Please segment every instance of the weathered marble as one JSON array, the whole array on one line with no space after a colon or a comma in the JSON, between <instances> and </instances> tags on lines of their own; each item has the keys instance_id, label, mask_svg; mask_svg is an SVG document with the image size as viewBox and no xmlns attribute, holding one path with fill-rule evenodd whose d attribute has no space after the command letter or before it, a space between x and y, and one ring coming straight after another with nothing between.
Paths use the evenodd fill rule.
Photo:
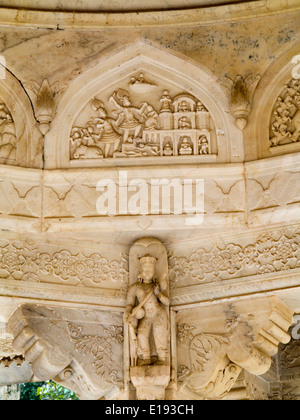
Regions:
<instances>
[{"instance_id":1,"label":"weathered marble","mask_svg":"<svg viewBox=\"0 0 300 420\"><path fill-rule=\"evenodd\" d=\"M24 381L53 380L75 391L81 399L300 399L298 355L300 299L300 221L299 50L300 7L298 0L275 0L235 2L180 0L135 2L102 2L22 0L0 2L0 386L13 385Z\"/></svg>"}]
</instances>

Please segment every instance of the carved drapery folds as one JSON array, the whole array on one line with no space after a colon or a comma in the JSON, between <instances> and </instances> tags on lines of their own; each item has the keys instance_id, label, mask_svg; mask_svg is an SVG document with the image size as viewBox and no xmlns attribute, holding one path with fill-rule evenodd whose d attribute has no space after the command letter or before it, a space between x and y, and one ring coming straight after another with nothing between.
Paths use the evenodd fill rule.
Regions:
<instances>
[{"instance_id":1,"label":"carved drapery folds","mask_svg":"<svg viewBox=\"0 0 300 420\"><path fill-rule=\"evenodd\" d=\"M287 331L292 322L292 311L276 297L269 297L246 300L232 304L222 304L179 312L177 316L178 373L179 389L180 394L199 399L216 399L225 397L234 385L243 369L254 375L261 375L267 372L271 365L271 357L277 353L279 343L289 343L290 337Z\"/></svg>"},{"instance_id":2,"label":"carved drapery folds","mask_svg":"<svg viewBox=\"0 0 300 420\"><path fill-rule=\"evenodd\" d=\"M142 73L138 78L131 77L126 89L116 87L116 90L109 93L107 98L103 96L92 99L86 108L81 111L71 131L70 138L70 160L135 157L202 156L216 154L214 126L210 114L200 100L187 93L181 93L172 98L169 91L146 80ZM150 93L155 90L156 96Z\"/></svg>"}]
</instances>

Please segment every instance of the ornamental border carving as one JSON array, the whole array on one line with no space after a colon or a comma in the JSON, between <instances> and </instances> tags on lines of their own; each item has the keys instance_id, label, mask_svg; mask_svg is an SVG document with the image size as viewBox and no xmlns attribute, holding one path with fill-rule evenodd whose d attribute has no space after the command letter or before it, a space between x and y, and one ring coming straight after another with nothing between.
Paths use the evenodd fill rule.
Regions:
<instances>
[{"instance_id":1,"label":"ornamental border carving","mask_svg":"<svg viewBox=\"0 0 300 420\"><path fill-rule=\"evenodd\" d=\"M229 242L204 245L200 248L190 251L190 255L181 255L175 250L169 250L168 257L171 289L181 288L203 284L218 284L223 281L236 280L255 275L274 275L282 273L292 274L293 270L300 270L300 225L286 229L276 230L258 234L254 240L244 238ZM114 285L123 293L126 289L128 281L128 255L123 254L118 258L109 259L97 252L85 253L75 247L71 250L51 245L52 251L45 252L42 244L27 241L0 239L0 278L9 280L24 281L31 283L56 283L74 286L95 287Z\"/></svg>"}]
</instances>

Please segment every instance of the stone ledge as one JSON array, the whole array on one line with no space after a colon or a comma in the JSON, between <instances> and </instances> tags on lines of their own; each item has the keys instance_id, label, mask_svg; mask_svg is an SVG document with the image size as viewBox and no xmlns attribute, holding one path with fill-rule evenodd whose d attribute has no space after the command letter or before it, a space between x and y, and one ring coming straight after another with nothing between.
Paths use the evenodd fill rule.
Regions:
<instances>
[{"instance_id":1,"label":"stone ledge","mask_svg":"<svg viewBox=\"0 0 300 420\"><path fill-rule=\"evenodd\" d=\"M168 11L116 13L90 13L42 11L38 11L18 9L1 8L0 25L62 29L94 29L92 30L107 28L131 28L178 25L210 24L217 22L229 22L242 20L277 14L285 12L291 12L299 10L300 6L298 0L268 0L264 1L252 1L245 4L224 5L206 8L198 8L187 10L172 10Z\"/></svg>"}]
</instances>

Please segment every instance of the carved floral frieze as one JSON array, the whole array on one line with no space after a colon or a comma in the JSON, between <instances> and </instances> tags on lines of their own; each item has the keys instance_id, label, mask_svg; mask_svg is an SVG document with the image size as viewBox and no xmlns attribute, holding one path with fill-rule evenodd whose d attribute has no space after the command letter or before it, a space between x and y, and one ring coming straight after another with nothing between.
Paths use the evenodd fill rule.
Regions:
<instances>
[{"instance_id":1,"label":"carved floral frieze","mask_svg":"<svg viewBox=\"0 0 300 420\"><path fill-rule=\"evenodd\" d=\"M171 285L173 287L190 283L200 283L213 282L252 275L257 275L285 271L300 268L300 228L294 228L287 231L283 230L266 233L258 236L256 240L246 245L241 245L237 243L217 244L210 248L200 248L191 254L190 257L180 256L170 253L169 258Z\"/></svg>"},{"instance_id":2,"label":"carved floral frieze","mask_svg":"<svg viewBox=\"0 0 300 420\"><path fill-rule=\"evenodd\" d=\"M9 279L20 280L31 282L41 282L54 281L60 283L79 285L96 286L104 282L123 283L128 279L128 272L126 268L126 260L116 261L109 260L105 258L98 253L94 253L87 256L80 252L71 252L68 250L60 250L57 252L49 253L43 252L37 244L19 241L8 243L8 241L0 241L0 277Z\"/></svg>"},{"instance_id":3,"label":"carved floral frieze","mask_svg":"<svg viewBox=\"0 0 300 420\"><path fill-rule=\"evenodd\" d=\"M266 232L253 238L212 244L196 249L188 254L184 255L174 250L169 250L168 257L170 281L170 287L173 288L202 283L211 283L249 276L284 272L300 268L300 227ZM78 249L62 249L52 246L45 251L43 244L19 241L10 241L2 239L0 243L0 278L33 282L57 283L93 287L108 284L114 284L125 290L128 280L128 255L122 254L117 259L109 259L98 252L88 253Z\"/></svg>"}]
</instances>

